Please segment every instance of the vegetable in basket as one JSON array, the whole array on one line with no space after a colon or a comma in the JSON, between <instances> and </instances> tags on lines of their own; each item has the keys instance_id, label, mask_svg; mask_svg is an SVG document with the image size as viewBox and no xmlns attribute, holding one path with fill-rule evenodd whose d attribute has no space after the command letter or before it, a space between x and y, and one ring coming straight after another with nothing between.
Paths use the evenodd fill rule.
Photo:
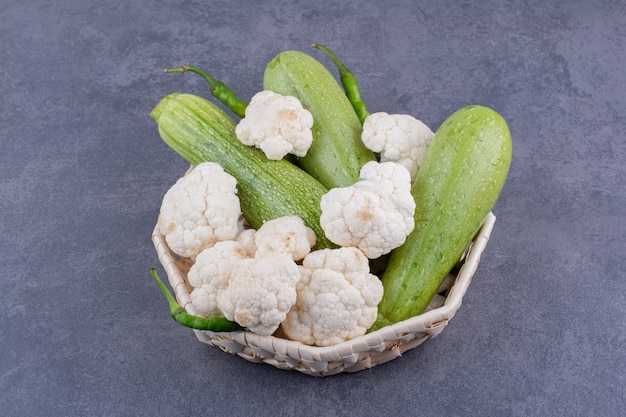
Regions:
<instances>
[{"instance_id":1,"label":"vegetable in basket","mask_svg":"<svg viewBox=\"0 0 626 417\"><path fill-rule=\"evenodd\" d=\"M344 247L358 247L368 258L376 259L401 245L414 227L414 218L415 203L411 191L410 175L407 169L398 164L389 162L380 163L372 161L365 164L361 170L361 180L348 187L334 188L322 197L321 204L322 211L320 222L328 238L333 242Z\"/></svg>"},{"instance_id":2,"label":"vegetable in basket","mask_svg":"<svg viewBox=\"0 0 626 417\"><path fill-rule=\"evenodd\" d=\"M379 306L378 319L370 331L404 320L422 313L453 266L457 262L497 200L506 179L510 165L512 148L510 132L504 119L496 112L486 107L474 105L462 108L446 119L437 131L427 151L412 188L412 193L417 204L415 212L415 228L402 246L394 250L382 278L385 294Z\"/></svg>"},{"instance_id":3,"label":"vegetable in basket","mask_svg":"<svg viewBox=\"0 0 626 417\"><path fill-rule=\"evenodd\" d=\"M187 280L193 289L190 294L191 302L195 309L200 315L208 317L215 316L224 316L218 304L218 298L220 294L227 286L235 263L253 255L241 241L237 240L222 241L218 242L213 246L202 251L197 257L187 273Z\"/></svg>"},{"instance_id":4,"label":"vegetable in basket","mask_svg":"<svg viewBox=\"0 0 626 417\"><path fill-rule=\"evenodd\" d=\"M298 266L291 257L285 254L276 254L269 256L261 256L239 260L234 264L228 284L218 297L218 304L225 317L249 329L256 334L269 336L274 333L285 319L287 314L296 301L296 286L300 279L300 272Z\"/></svg>"},{"instance_id":5,"label":"vegetable in basket","mask_svg":"<svg viewBox=\"0 0 626 417\"><path fill-rule=\"evenodd\" d=\"M311 113L303 107L299 100L292 96L285 96L265 89L253 96L245 112L245 116L237 125L235 131L237 138L246 145L256 147L262 150L268 159L279 160L289 154L302 157L306 155L313 141L312 128L314 122Z\"/></svg>"},{"instance_id":6,"label":"vegetable in basket","mask_svg":"<svg viewBox=\"0 0 626 417\"><path fill-rule=\"evenodd\" d=\"M190 172L178 180L165 194L163 198L157 224L171 250L180 256L194 259L203 249L213 246L216 242L234 239L239 230L239 220L241 216L240 202L237 196L236 182L235 178L225 172L219 164L212 162L204 162L199 164Z\"/></svg>"},{"instance_id":7,"label":"vegetable in basket","mask_svg":"<svg viewBox=\"0 0 626 417\"><path fill-rule=\"evenodd\" d=\"M297 301L282 324L283 330L289 339L311 345L324 346L334 345L364 334L376 319L377 306L381 299L383 291L382 283L378 277L370 273L368 260L360 250L352 247L344 247L337 249L325 249L312 252L305 257L300 268L302 277L297 284Z\"/></svg>"},{"instance_id":8,"label":"vegetable in basket","mask_svg":"<svg viewBox=\"0 0 626 417\"><path fill-rule=\"evenodd\" d=\"M426 151L433 138L434 134L426 124L412 116L407 114L389 114L385 112L377 112L368 116L363 125L362 141L368 149L380 154L380 162L394 162L403 166L409 170L411 177L411 181L414 181Z\"/></svg>"}]
</instances>

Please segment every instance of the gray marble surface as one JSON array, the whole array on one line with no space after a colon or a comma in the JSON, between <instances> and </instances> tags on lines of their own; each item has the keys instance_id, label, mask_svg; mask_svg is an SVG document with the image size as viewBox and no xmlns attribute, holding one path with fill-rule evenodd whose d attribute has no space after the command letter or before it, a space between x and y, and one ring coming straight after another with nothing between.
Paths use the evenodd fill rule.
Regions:
<instances>
[{"instance_id":1,"label":"gray marble surface","mask_svg":"<svg viewBox=\"0 0 626 417\"><path fill-rule=\"evenodd\" d=\"M621 1L298 1L69 1L0 1L0 411L5 416L385 416L620 416L626 405L625 307L626 185L626 8ZM150 238L163 193L184 171L187 164L161 141L149 112L162 96L176 90L208 95L200 77L163 74L163 68L186 63L204 67L247 99L261 88L264 65L277 53L288 48L309 51L311 42L323 43L335 50L357 75L370 110L413 114L435 129L455 109L474 103L492 107L507 119L514 139L514 156L509 179L494 210L499 220L460 311L440 336L388 363L363 372L316 378L249 362L198 342L191 331L173 322L147 270L158 263Z\"/></svg>"}]
</instances>

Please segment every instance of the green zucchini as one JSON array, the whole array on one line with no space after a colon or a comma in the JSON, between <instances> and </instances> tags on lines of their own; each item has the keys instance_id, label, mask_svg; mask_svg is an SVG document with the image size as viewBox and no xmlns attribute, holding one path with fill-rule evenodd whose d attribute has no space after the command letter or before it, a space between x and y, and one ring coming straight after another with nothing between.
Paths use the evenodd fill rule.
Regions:
<instances>
[{"instance_id":1,"label":"green zucchini","mask_svg":"<svg viewBox=\"0 0 626 417\"><path fill-rule=\"evenodd\" d=\"M416 201L415 228L403 245L393 251L383 277L384 295L379 307L378 319L370 331L401 321L422 313L447 275L457 262L495 203L505 182L511 162L512 148L510 132L504 119L497 112L482 106L467 106L452 114L438 129L427 151L412 188L412 193Z\"/></svg>"},{"instance_id":2,"label":"green zucchini","mask_svg":"<svg viewBox=\"0 0 626 417\"><path fill-rule=\"evenodd\" d=\"M364 146L361 140L362 126L359 119L345 93L332 74L317 60L309 55L298 51L284 51L272 59L266 67L263 80L264 88L280 94L294 96L300 100L305 108L311 112L314 122L312 129L313 137L312 145L305 156L298 159L298 164L306 171L328 188L345 187L354 184L359 178L360 169L365 163L375 160L375 154Z\"/></svg>"},{"instance_id":3,"label":"green zucchini","mask_svg":"<svg viewBox=\"0 0 626 417\"><path fill-rule=\"evenodd\" d=\"M236 138L235 131L236 122L216 105L203 98L190 94L173 93L163 98L150 114L156 120L161 138L176 152L193 165L206 161L219 163L224 170L236 178L238 193L243 214L252 227L258 229L264 222L281 216L294 215L301 217L306 225L315 231L317 238L315 249L335 247L326 237L319 223L321 213L320 202L322 196L328 189L300 168L286 160L274 161L268 160L261 150L244 145Z\"/></svg>"}]
</instances>

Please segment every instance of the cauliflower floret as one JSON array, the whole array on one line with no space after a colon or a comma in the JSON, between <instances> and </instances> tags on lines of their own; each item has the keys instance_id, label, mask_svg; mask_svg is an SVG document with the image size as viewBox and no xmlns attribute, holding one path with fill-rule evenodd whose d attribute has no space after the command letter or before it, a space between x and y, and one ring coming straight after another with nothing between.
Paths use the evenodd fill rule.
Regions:
<instances>
[{"instance_id":1,"label":"cauliflower floret","mask_svg":"<svg viewBox=\"0 0 626 417\"><path fill-rule=\"evenodd\" d=\"M414 180L427 148L431 142L434 135L430 128L421 121L409 115L403 114L390 114L383 112L377 112L367 117L363 125L362 140L365 146L375 152L379 152L381 162L391 161L402 165L410 171L412 181Z\"/></svg>"},{"instance_id":2,"label":"cauliflower floret","mask_svg":"<svg viewBox=\"0 0 626 417\"><path fill-rule=\"evenodd\" d=\"M379 163L375 162L368 162L361 168L360 175L360 179L374 181L381 190L390 195L405 195L411 191L411 186L410 177L407 169L400 164L388 162Z\"/></svg>"},{"instance_id":3,"label":"cauliflower floret","mask_svg":"<svg viewBox=\"0 0 626 417\"><path fill-rule=\"evenodd\" d=\"M248 228L239 232L235 239L238 242L242 245L248 257L253 257L256 251L256 247L255 240L256 230L252 228Z\"/></svg>"},{"instance_id":4,"label":"cauliflower floret","mask_svg":"<svg viewBox=\"0 0 626 417\"><path fill-rule=\"evenodd\" d=\"M227 287L233 266L237 261L250 257L245 247L237 241L222 241L218 242L212 247L204 250L197 257L195 262L191 267L187 275L188 281L193 288L190 296L193 304L200 314L208 317L217 316L222 316L222 313L218 306L217 298L221 292Z\"/></svg>"},{"instance_id":5,"label":"cauliflower floret","mask_svg":"<svg viewBox=\"0 0 626 417\"><path fill-rule=\"evenodd\" d=\"M240 120L235 131L237 138L246 145L258 147L264 152L268 159L279 160L289 153L299 156L305 156L312 142L312 134L313 118L310 112L303 108L297 97L281 95L268 90L264 90L254 95L246 109L244 118Z\"/></svg>"},{"instance_id":6,"label":"cauliflower floret","mask_svg":"<svg viewBox=\"0 0 626 417\"><path fill-rule=\"evenodd\" d=\"M218 241L234 239L238 231L238 223L241 213L240 203L237 196L236 179L224 171L219 164L208 162L199 164L191 171L177 181L164 195L157 223L160 231L164 235L169 248L175 253L183 257L195 258L203 249L211 247Z\"/></svg>"},{"instance_id":7,"label":"cauliflower floret","mask_svg":"<svg viewBox=\"0 0 626 417\"><path fill-rule=\"evenodd\" d=\"M402 245L414 227L415 202L410 191L410 176L406 168L393 162L378 163L373 161L364 165L361 170L362 180L348 187L330 189L321 199L321 214L320 223L327 237L336 244L345 247L358 247L368 258L375 259Z\"/></svg>"},{"instance_id":8,"label":"cauliflower floret","mask_svg":"<svg viewBox=\"0 0 626 417\"><path fill-rule=\"evenodd\" d=\"M315 244L316 238L314 231L310 228L306 226L301 218L297 216L285 216L265 222L259 229L254 236L254 240L256 248L256 253L255 257L264 257L276 254L285 254L291 256L293 260L298 261L304 258Z\"/></svg>"},{"instance_id":9,"label":"cauliflower floret","mask_svg":"<svg viewBox=\"0 0 626 417\"><path fill-rule=\"evenodd\" d=\"M327 346L339 343L364 334L370 328L377 318L377 307L383 297L383 287L379 278L370 273L368 260L360 250L350 247L335 249L325 249L312 252L305 257L300 268L301 278L297 285L297 300L282 324L282 328L288 338L310 345Z\"/></svg>"},{"instance_id":10,"label":"cauliflower floret","mask_svg":"<svg viewBox=\"0 0 626 417\"><path fill-rule=\"evenodd\" d=\"M285 319L287 313L296 302L296 285L300 278L300 272L297 264L288 255L274 255L269 257L244 259L234 262L228 286L218 295L218 306L226 318L239 324L260 335L271 335Z\"/></svg>"}]
</instances>

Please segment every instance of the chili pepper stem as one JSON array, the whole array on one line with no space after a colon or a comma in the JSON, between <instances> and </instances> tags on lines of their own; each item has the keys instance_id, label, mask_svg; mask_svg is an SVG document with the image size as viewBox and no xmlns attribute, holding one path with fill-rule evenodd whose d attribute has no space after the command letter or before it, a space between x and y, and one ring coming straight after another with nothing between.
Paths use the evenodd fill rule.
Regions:
<instances>
[{"instance_id":1,"label":"chili pepper stem","mask_svg":"<svg viewBox=\"0 0 626 417\"><path fill-rule=\"evenodd\" d=\"M196 67L188 65L182 65L177 68L166 68L164 73L184 73L188 71L196 73L202 76L209 84L212 90L221 82L217 80L204 71Z\"/></svg>"},{"instance_id":2,"label":"chili pepper stem","mask_svg":"<svg viewBox=\"0 0 626 417\"><path fill-rule=\"evenodd\" d=\"M185 312L184 310L169 291L166 286L160 278L155 268L151 268L150 273L155 282L167 300L170 311L170 314L177 322L176 317Z\"/></svg>"}]
</instances>

